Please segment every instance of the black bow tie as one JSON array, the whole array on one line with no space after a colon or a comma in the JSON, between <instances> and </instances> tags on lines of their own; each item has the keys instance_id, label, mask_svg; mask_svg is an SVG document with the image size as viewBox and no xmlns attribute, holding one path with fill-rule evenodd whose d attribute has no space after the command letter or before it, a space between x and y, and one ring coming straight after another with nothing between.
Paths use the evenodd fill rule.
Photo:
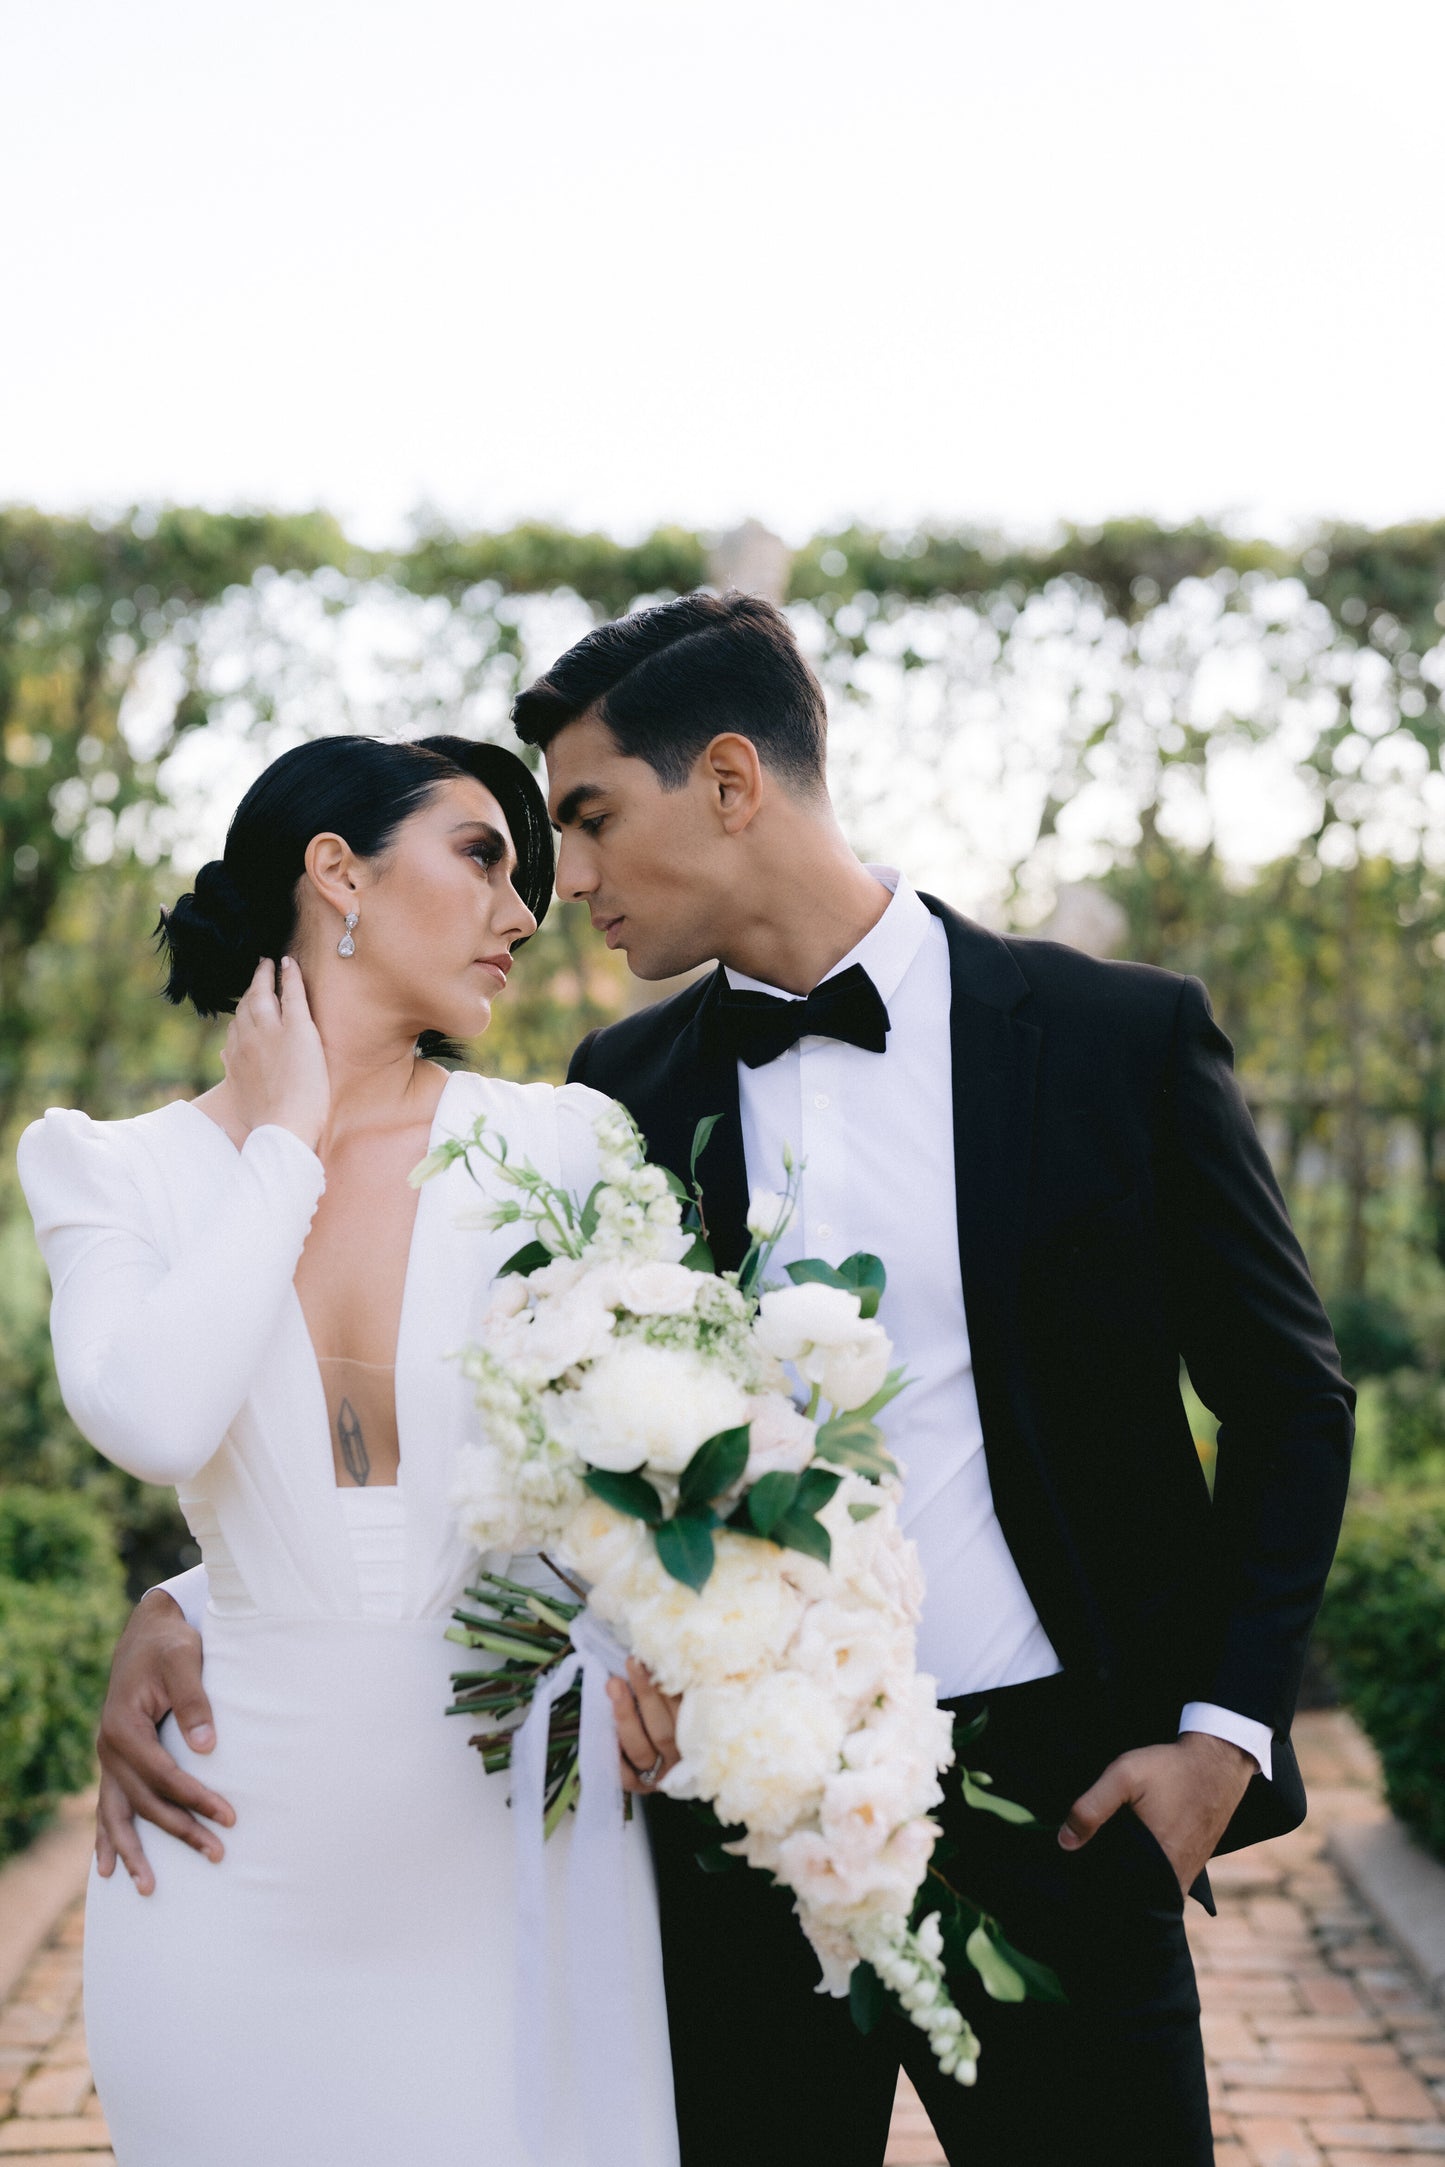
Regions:
<instances>
[{"instance_id":1,"label":"black bow tie","mask_svg":"<svg viewBox=\"0 0 1445 2167\"><path fill-rule=\"evenodd\" d=\"M850 1043L870 1052L883 1053L890 1024L887 1008L865 968L855 964L836 976L826 979L803 1000L791 1000L724 984L713 1011L713 1025L721 1045L735 1057L754 1069L775 1059L806 1036L814 1035Z\"/></svg>"}]
</instances>

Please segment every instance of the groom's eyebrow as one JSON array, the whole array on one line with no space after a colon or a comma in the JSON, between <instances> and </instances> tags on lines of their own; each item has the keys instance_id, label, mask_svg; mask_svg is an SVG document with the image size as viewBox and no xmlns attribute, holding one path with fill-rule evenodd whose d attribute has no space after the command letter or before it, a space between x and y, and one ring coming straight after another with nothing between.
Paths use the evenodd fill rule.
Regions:
<instances>
[{"instance_id":1,"label":"groom's eyebrow","mask_svg":"<svg viewBox=\"0 0 1445 2167\"><path fill-rule=\"evenodd\" d=\"M570 790L560 803L553 824L559 831L573 823L586 803L603 794L602 786L584 782Z\"/></svg>"}]
</instances>

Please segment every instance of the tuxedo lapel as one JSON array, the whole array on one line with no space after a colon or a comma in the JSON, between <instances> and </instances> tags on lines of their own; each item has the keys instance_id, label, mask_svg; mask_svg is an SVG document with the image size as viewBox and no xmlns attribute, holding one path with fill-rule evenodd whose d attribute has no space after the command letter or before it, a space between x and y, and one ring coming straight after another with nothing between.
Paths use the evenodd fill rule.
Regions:
<instances>
[{"instance_id":1,"label":"tuxedo lapel","mask_svg":"<svg viewBox=\"0 0 1445 2167\"><path fill-rule=\"evenodd\" d=\"M719 967L689 1019L668 1050L656 1088L648 1093L648 1109L641 1119L652 1161L671 1169L687 1184L692 1143L699 1120L719 1116L697 1166L712 1252L720 1270L740 1267L748 1246L746 1223L748 1193L735 1056L721 1046L711 1023L712 1011L721 994L725 976Z\"/></svg>"},{"instance_id":2,"label":"tuxedo lapel","mask_svg":"<svg viewBox=\"0 0 1445 2167\"><path fill-rule=\"evenodd\" d=\"M1013 1013L1029 989L1006 946L929 896L923 901L942 920L949 947L951 988L950 1032L958 1240L966 1309L976 1368L995 1370L1006 1365L1031 1167L1034 1103L1040 1032Z\"/></svg>"}]
</instances>

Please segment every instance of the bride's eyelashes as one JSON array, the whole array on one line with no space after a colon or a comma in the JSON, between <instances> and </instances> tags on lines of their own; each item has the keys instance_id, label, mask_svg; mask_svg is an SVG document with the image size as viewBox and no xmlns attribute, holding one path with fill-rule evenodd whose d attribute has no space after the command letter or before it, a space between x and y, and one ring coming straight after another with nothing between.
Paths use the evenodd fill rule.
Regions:
<instances>
[{"instance_id":1,"label":"bride's eyelashes","mask_svg":"<svg viewBox=\"0 0 1445 2167\"><path fill-rule=\"evenodd\" d=\"M596 814L578 821L577 826L583 834L595 838L600 832L608 816L604 814Z\"/></svg>"}]
</instances>

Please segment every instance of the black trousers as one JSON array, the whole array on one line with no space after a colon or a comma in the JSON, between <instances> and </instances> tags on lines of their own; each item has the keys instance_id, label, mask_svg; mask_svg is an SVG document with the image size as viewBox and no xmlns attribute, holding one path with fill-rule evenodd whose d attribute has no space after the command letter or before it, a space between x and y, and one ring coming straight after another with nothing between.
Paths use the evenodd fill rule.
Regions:
<instances>
[{"instance_id":1,"label":"black trousers","mask_svg":"<svg viewBox=\"0 0 1445 2167\"><path fill-rule=\"evenodd\" d=\"M1067 2004L991 2002L974 1980L959 1999L982 2045L977 2084L969 2090L939 2076L921 2031L891 2015L866 2038L853 2027L847 2004L815 1993L819 1968L792 1913L792 1896L749 1868L707 1875L696 1865L697 1828L687 1808L662 1798L647 1807L657 1869L682 2167L882 2167L900 2060L908 2068L950 2161L976 2167L1207 2167L1213 2156L1195 1981L1183 1925L1183 1899L1167 1857L1133 1813L1121 1813L1078 1853L1060 1849L1055 1832L1070 1804L1130 1740L1087 1694L1062 1676L951 1704L966 1716L987 1703L989 1725L966 1759L992 1776L997 1792L1032 1807L1046 1826L1025 1832L961 1804L955 1781L941 1819L959 1851L946 1870L962 1891L995 1916L1013 1945L1053 1966L1067 1991Z\"/></svg>"}]
</instances>

